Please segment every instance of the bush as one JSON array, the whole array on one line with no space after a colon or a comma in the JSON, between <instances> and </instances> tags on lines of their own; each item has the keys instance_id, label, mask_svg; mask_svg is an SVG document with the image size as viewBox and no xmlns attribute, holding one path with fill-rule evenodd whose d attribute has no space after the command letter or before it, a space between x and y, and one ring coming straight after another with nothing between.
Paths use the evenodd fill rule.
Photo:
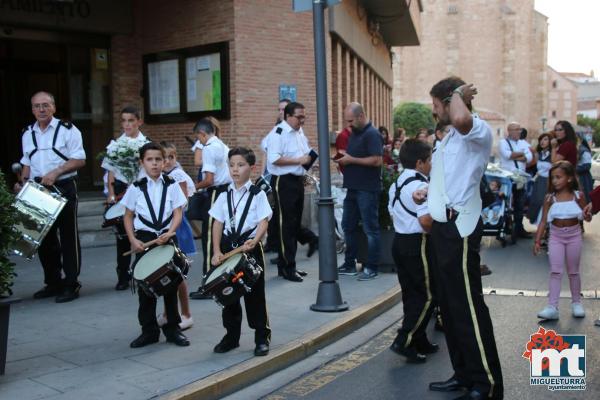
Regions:
<instances>
[{"instance_id":1,"label":"bush","mask_svg":"<svg viewBox=\"0 0 600 400\"><path fill-rule=\"evenodd\" d=\"M399 104L394 110L393 120L394 128L394 134L400 127L405 129L408 136L415 136L420 128L435 128L435 123L433 118L431 109L424 104L412 102Z\"/></svg>"},{"instance_id":2,"label":"bush","mask_svg":"<svg viewBox=\"0 0 600 400\"><path fill-rule=\"evenodd\" d=\"M16 218L16 211L13 206L14 202L14 197L7 187L2 171L0 171L0 261L0 297L8 296L12 294L11 288L13 284L13 280L16 275L14 272L14 265L8 257L12 245L18 237L17 233L13 229L13 223Z\"/></svg>"},{"instance_id":3,"label":"bush","mask_svg":"<svg viewBox=\"0 0 600 400\"><path fill-rule=\"evenodd\" d=\"M591 128L593 132L593 138L594 146L600 146L600 120L587 117L581 114L577 114L577 125L583 126L587 126Z\"/></svg>"}]
</instances>

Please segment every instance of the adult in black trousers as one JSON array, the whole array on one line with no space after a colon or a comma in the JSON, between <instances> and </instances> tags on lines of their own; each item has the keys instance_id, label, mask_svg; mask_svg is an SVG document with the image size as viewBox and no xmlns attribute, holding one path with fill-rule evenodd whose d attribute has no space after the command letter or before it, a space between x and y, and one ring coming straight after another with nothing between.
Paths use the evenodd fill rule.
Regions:
<instances>
[{"instance_id":1,"label":"adult in black trousers","mask_svg":"<svg viewBox=\"0 0 600 400\"><path fill-rule=\"evenodd\" d=\"M503 379L493 331L492 321L482 293L479 248L482 234L480 184L482 176L490 156L493 139L490 127L487 123L471 114L471 101L477 92L475 88L458 78L452 77L443 80L434 85L431 91L434 113L440 122L452 126L451 130L437 147L433 157L427 198L429 211L434 221L431 233L435 256L434 269L434 279L437 283L437 293L454 375L446 381L430 383L430 389L436 391L452 391L466 388L469 392L455 399L503 399Z\"/></svg>"}]
</instances>

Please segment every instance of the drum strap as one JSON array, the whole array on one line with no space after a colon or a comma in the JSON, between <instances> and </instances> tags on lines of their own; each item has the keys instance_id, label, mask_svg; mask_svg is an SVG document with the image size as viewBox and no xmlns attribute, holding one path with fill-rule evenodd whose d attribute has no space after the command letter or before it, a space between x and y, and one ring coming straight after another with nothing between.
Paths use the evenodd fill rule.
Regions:
<instances>
[{"instance_id":1,"label":"drum strap","mask_svg":"<svg viewBox=\"0 0 600 400\"><path fill-rule=\"evenodd\" d=\"M55 129L52 144L52 149L54 153L65 161L68 161L68 158L63 154L56 148L56 144L60 127L64 124L63 121L59 121L56 128ZM36 139L34 130L32 124L31 129L31 134L32 140L34 147L34 149L29 155L30 160L31 158L38 150L37 140Z\"/></svg>"},{"instance_id":2,"label":"drum strap","mask_svg":"<svg viewBox=\"0 0 600 400\"><path fill-rule=\"evenodd\" d=\"M406 179L399 188L397 184L397 180L394 184L395 186L395 195L392 203L392 207L394 207L395 203L398 201L402 207L407 213L417 219L417 214L414 212L408 209L401 199L400 195L403 188L410 183L417 180L423 182L427 182L427 179L418 173L414 176Z\"/></svg>"},{"instance_id":3,"label":"drum strap","mask_svg":"<svg viewBox=\"0 0 600 400\"><path fill-rule=\"evenodd\" d=\"M249 191L249 196L247 200L238 225L237 224L237 228L233 223L231 227L236 229L226 236L233 245L241 245L249 236L254 229L250 229L242 235L241 232L248 214L253 198L261 190L256 186L251 184ZM235 216L233 208L233 190L229 190L227 194L228 200L227 202L228 206L228 210L230 221L235 221Z\"/></svg>"},{"instance_id":4,"label":"drum strap","mask_svg":"<svg viewBox=\"0 0 600 400\"><path fill-rule=\"evenodd\" d=\"M140 221L149 227L159 231L165 228L172 220L172 213L167 219L163 221L163 217L165 206L168 188L169 185L174 182L172 178L166 175L163 175L163 181L164 181L160 204L159 212L157 217L148 193L147 186L147 178L144 178L134 183L135 186L139 187L143 194L149 211L151 216L152 222L149 221L138 214Z\"/></svg>"}]
</instances>

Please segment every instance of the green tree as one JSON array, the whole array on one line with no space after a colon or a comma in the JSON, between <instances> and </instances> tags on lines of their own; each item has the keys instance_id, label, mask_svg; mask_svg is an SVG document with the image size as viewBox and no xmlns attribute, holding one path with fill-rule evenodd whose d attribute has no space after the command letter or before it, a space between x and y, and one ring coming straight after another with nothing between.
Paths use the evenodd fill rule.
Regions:
<instances>
[{"instance_id":1,"label":"green tree","mask_svg":"<svg viewBox=\"0 0 600 400\"><path fill-rule=\"evenodd\" d=\"M593 132L593 141L595 146L600 146L600 120L588 117L578 113L577 118L577 125L583 126L587 126L591 128Z\"/></svg>"},{"instance_id":2,"label":"green tree","mask_svg":"<svg viewBox=\"0 0 600 400\"><path fill-rule=\"evenodd\" d=\"M395 133L400 127L405 129L408 136L415 136L420 128L434 128L435 124L431 109L424 104L412 102L408 102L398 105L394 110L394 116L393 120Z\"/></svg>"}]
</instances>

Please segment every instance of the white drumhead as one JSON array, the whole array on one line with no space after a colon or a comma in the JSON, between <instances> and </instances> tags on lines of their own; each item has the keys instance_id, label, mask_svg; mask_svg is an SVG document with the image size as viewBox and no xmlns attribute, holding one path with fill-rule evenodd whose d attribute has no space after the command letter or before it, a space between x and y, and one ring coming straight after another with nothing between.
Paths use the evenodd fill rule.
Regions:
<instances>
[{"instance_id":1,"label":"white drumhead","mask_svg":"<svg viewBox=\"0 0 600 400\"><path fill-rule=\"evenodd\" d=\"M159 268L171 261L174 255L175 250L172 245L161 245L163 246L158 246L150 250L143 255L136 264L134 270L134 279L139 280L143 280L153 273Z\"/></svg>"},{"instance_id":2,"label":"white drumhead","mask_svg":"<svg viewBox=\"0 0 600 400\"><path fill-rule=\"evenodd\" d=\"M213 271L207 279L205 285L209 283L213 280L220 276L224 273L233 270L238 263L241 258L242 258L242 254L235 254L229 258L218 267L213 270Z\"/></svg>"},{"instance_id":3,"label":"white drumhead","mask_svg":"<svg viewBox=\"0 0 600 400\"><path fill-rule=\"evenodd\" d=\"M125 206L120 203L117 203L113 205L107 210L106 211L104 216L106 220L110 220L118 218L124 216L126 208Z\"/></svg>"}]
</instances>

